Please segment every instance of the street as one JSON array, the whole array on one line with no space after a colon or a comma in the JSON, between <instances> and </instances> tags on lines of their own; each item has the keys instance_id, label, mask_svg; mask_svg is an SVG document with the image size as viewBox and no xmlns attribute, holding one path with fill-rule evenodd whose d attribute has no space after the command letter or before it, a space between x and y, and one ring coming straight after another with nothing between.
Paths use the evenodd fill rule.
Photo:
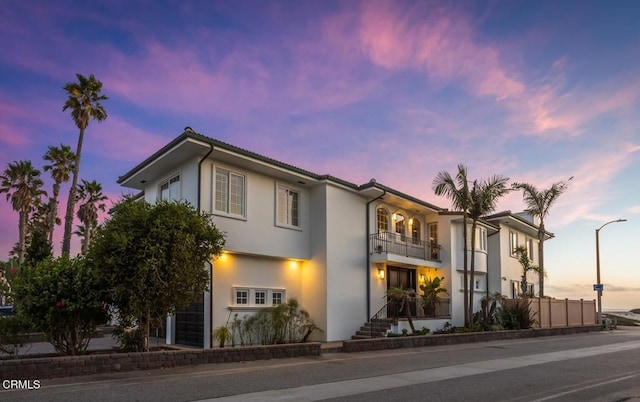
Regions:
<instances>
[{"instance_id":1,"label":"street","mask_svg":"<svg viewBox=\"0 0 640 402\"><path fill-rule=\"evenodd\" d=\"M441 401L617 401L640 397L640 331L636 329L620 329L615 331L529 339L349 354L331 353L316 357L227 364L77 377L41 381L41 389L0 391L0 400L33 401L73 401L80 400L113 401L131 400L144 401L203 401L215 398L231 401L256 401L277 400L300 401L324 400L339 401L412 401L416 400Z\"/></svg>"}]
</instances>

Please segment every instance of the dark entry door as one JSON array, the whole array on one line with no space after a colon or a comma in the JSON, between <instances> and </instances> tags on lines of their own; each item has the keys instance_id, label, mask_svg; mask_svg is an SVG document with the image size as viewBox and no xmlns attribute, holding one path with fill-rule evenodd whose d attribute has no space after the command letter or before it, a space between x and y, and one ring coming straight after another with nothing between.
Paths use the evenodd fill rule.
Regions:
<instances>
[{"instance_id":1,"label":"dark entry door","mask_svg":"<svg viewBox=\"0 0 640 402\"><path fill-rule=\"evenodd\" d=\"M199 295L196 300L189 305L186 309L181 309L176 311L176 326L175 328L176 344L204 347L204 299L203 295Z\"/></svg>"},{"instance_id":2,"label":"dark entry door","mask_svg":"<svg viewBox=\"0 0 640 402\"><path fill-rule=\"evenodd\" d=\"M387 288L396 287L403 289L411 289L416 290L416 271L412 269L388 266L387 271ZM400 306L398 305L392 304L388 306L387 317L405 316L407 314L403 311L399 311ZM411 313L415 318L416 310L416 303L411 303Z\"/></svg>"}]
</instances>

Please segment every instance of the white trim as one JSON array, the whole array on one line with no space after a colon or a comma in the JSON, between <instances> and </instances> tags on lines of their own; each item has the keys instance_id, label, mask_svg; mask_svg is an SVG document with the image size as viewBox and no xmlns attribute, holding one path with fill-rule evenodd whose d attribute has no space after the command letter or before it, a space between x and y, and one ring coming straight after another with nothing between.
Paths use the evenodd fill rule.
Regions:
<instances>
[{"instance_id":1,"label":"white trim","mask_svg":"<svg viewBox=\"0 0 640 402\"><path fill-rule=\"evenodd\" d=\"M212 187L211 210L214 215L246 220L248 207L247 202L248 182L246 174L238 172L237 170L214 164L212 166ZM232 175L242 178L243 189L242 198L242 214L237 214L229 212L231 209L231 179ZM227 173L226 194L226 210L220 210L216 208L217 175L219 171Z\"/></svg>"},{"instance_id":2,"label":"white trim","mask_svg":"<svg viewBox=\"0 0 640 402\"><path fill-rule=\"evenodd\" d=\"M182 178L181 171L179 170L170 175L165 179L159 182L158 187L157 197L156 197L158 201L178 201L182 200ZM177 178L178 184L178 197L171 197L171 181ZM169 196L166 200L162 198L162 187L165 185L169 186L167 188L169 191Z\"/></svg>"},{"instance_id":3,"label":"white trim","mask_svg":"<svg viewBox=\"0 0 640 402\"><path fill-rule=\"evenodd\" d=\"M231 293L231 303L229 306L230 309L257 309L273 307L273 293L282 293L282 303L286 303L286 289L282 288L255 287L245 286L233 286ZM240 291L247 291L247 304L237 304L237 293ZM265 304L256 304L256 298L257 292L265 292Z\"/></svg>"},{"instance_id":4,"label":"white trim","mask_svg":"<svg viewBox=\"0 0 640 402\"><path fill-rule=\"evenodd\" d=\"M286 184L283 184L279 182L275 182L275 199L274 203L275 207L274 214L274 225L282 228L298 230L302 231L302 224L301 220L302 215L301 211L302 201L302 193L300 189ZM279 209L280 205L279 198L279 190L282 189L297 195L297 225L279 222ZM288 216L289 211L287 211L287 218Z\"/></svg>"}]
</instances>

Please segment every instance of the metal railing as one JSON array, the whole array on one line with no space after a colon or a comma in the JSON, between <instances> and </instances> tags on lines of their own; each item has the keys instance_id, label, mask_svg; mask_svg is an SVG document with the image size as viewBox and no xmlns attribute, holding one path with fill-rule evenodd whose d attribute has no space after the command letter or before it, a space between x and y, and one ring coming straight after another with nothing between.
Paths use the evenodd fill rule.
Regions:
<instances>
[{"instance_id":1,"label":"metal railing","mask_svg":"<svg viewBox=\"0 0 640 402\"><path fill-rule=\"evenodd\" d=\"M423 299L419 297L408 298L409 306L411 312L412 318L417 320L422 319L451 319L451 299L442 299L432 307L425 306ZM401 302L393 301L389 301L369 319L370 325L370 337L375 338L379 331L375 331L374 321L388 319L398 319L406 316L405 310L400 311L401 306Z\"/></svg>"},{"instance_id":2,"label":"metal railing","mask_svg":"<svg viewBox=\"0 0 640 402\"><path fill-rule=\"evenodd\" d=\"M440 262L440 255L441 247L439 244L416 239L395 233L389 232L381 232L379 233L371 234L369 238L370 242L370 248L371 254L377 253L380 254L388 253L427 260Z\"/></svg>"}]
</instances>

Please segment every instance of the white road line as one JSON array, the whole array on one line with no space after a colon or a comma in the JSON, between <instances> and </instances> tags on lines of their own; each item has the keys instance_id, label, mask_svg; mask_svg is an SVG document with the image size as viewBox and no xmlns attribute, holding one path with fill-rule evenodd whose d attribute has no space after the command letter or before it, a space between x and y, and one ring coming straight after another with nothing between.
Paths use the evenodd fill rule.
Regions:
<instances>
[{"instance_id":1,"label":"white road line","mask_svg":"<svg viewBox=\"0 0 640 402\"><path fill-rule=\"evenodd\" d=\"M468 363L463 364L388 375L291 388L235 395L226 397L202 400L198 402L221 401L240 401L244 402L259 401L316 401L408 386L506 370L519 368L553 362L562 361L640 348L640 340L622 343L570 350Z\"/></svg>"},{"instance_id":2,"label":"white road line","mask_svg":"<svg viewBox=\"0 0 640 402\"><path fill-rule=\"evenodd\" d=\"M635 374L623 377L597 383L586 386L581 387L573 390L566 391L552 395L539 399L535 400L531 402L540 402L554 399L574 393L589 389L598 387L630 379L640 376L640 372Z\"/></svg>"}]
</instances>

